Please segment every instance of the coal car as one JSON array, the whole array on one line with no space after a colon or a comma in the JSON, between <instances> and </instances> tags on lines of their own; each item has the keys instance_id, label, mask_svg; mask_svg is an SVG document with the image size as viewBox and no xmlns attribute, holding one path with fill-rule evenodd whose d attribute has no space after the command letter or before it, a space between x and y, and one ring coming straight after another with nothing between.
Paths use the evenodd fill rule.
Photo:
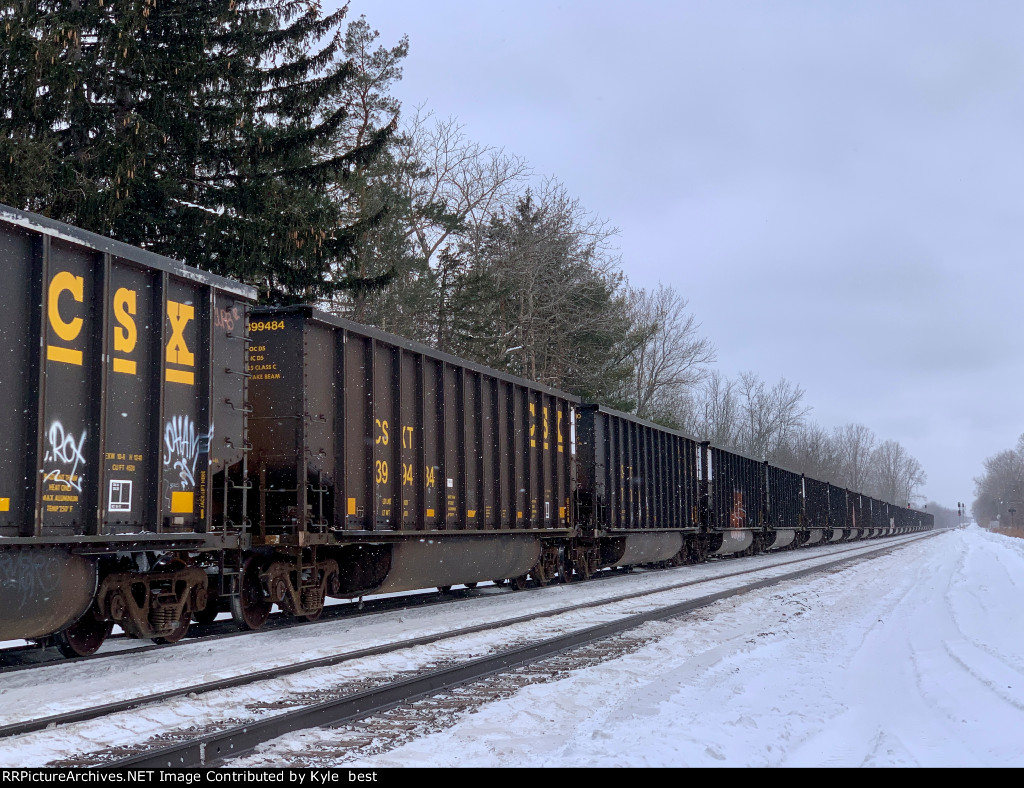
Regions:
<instances>
[{"instance_id":1,"label":"coal car","mask_svg":"<svg viewBox=\"0 0 1024 788\"><path fill-rule=\"evenodd\" d=\"M244 462L242 435L246 396L246 318L256 293L249 287L190 268L166 258L30 214L0 207L0 263L6 279L0 291L0 423L6 443L0 470L0 640L54 635L63 651L74 654L92 651L116 623L135 636L171 641L185 633L193 611L204 606L208 577L187 558L192 551L218 551L239 545L217 499L224 495L229 469Z\"/></svg>"},{"instance_id":2,"label":"coal car","mask_svg":"<svg viewBox=\"0 0 1024 788\"><path fill-rule=\"evenodd\" d=\"M274 607L309 621L320 616L328 599L493 581L515 587L587 578L606 568L689 563L725 556L925 530L932 518L693 439L680 432L305 306L254 308L255 290L160 256L0 205L0 263L8 276L0 298L0 419L7 441L0 469L0 640L51 640L68 656L93 653L117 624L130 636L174 643L194 620L206 623L225 610L250 630L263 626Z\"/></svg>"},{"instance_id":3,"label":"coal car","mask_svg":"<svg viewBox=\"0 0 1024 788\"><path fill-rule=\"evenodd\" d=\"M571 433L578 400L570 395L445 354L416 343L303 306L254 310L249 325L251 555L244 561L241 618L246 626L259 626L273 603L302 616L319 616L326 595L346 597L496 580L522 584L531 572L540 582L565 571L562 543L573 531L572 504L575 480Z\"/></svg>"}]
</instances>

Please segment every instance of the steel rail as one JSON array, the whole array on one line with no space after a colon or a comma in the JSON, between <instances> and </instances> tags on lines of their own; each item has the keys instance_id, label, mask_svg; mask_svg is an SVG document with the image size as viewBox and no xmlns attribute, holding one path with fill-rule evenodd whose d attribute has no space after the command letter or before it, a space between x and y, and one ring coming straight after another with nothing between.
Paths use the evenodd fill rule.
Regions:
<instances>
[{"instance_id":1,"label":"steel rail","mask_svg":"<svg viewBox=\"0 0 1024 788\"><path fill-rule=\"evenodd\" d=\"M205 625L194 622L189 629L197 628L197 634L185 636L179 643L168 644L144 643L139 646L107 651L83 657L64 657L52 647L36 645L23 645L0 649L0 676L59 665L67 665L126 656L175 647L184 643L207 642L253 634L250 630L238 629L234 621L224 620ZM439 598L435 591L408 594L398 597L365 600L361 606L355 600L326 606L321 617L314 621L302 620L280 611L272 614L267 625L257 631L264 632L282 630L315 625L343 618L355 618L382 613L428 607L483 595L478 588L457 588L446 593L444 598ZM836 547L840 544L852 549L851 545L863 546L867 540L835 544L823 543L809 547ZM116 634L107 639L106 643L117 643L132 639L123 634ZM614 576L615 572L601 571L590 579L599 581ZM894 538L920 536L923 532L879 538ZM7 735L4 727L0 726L0 736ZM714 560L727 560L734 556L725 556ZM538 586L530 586L526 591L536 590Z\"/></svg>"},{"instance_id":2,"label":"steel rail","mask_svg":"<svg viewBox=\"0 0 1024 788\"><path fill-rule=\"evenodd\" d=\"M207 642L253 634L252 631L239 629L233 621L225 620L206 625L193 622L189 628L197 627L197 634L185 636L182 640L172 644L143 643L137 646L103 652L84 657L63 657L54 648L35 645L22 645L0 650L0 676L8 674L54 666L76 664L171 648L187 643ZM383 612L399 611L432 606L479 595L475 590L466 588L448 592L452 599L439 599L437 591L409 594L403 596L366 600L360 608L355 600L325 606L322 616L315 621L299 620L290 614L280 611L272 614L266 625L259 632L277 631L309 626L344 618L358 618ZM126 635L116 634L107 639L105 643L117 643L133 639ZM23 654L29 658L19 663L3 664L4 660L19 659ZM42 657L36 661L29 661L34 654Z\"/></svg>"},{"instance_id":3,"label":"steel rail","mask_svg":"<svg viewBox=\"0 0 1024 788\"><path fill-rule=\"evenodd\" d=\"M261 744L283 735L305 729L343 724L523 665L540 661L580 646L624 632L650 622L670 619L726 599L827 570L852 561L867 560L889 553L917 539L911 539L852 556L842 558L643 613L637 614L529 645L512 649L378 688L312 705L308 707L103 764L101 768L191 768L214 765L226 759L243 755ZM635 596L648 595L669 589L660 589ZM936 535L932 532L921 536Z\"/></svg>"},{"instance_id":4,"label":"steel rail","mask_svg":"<svg viewBox=\"0 0 1024 788\"><path fill-rule=\"evenodd\" d=\"M650 595L715 581L728 579L821 559L821 555L804 556L767 567L747 568L709 578L695 578L658 588L631 592L612 597L575 604L570 608L558 608L395 642L316 659L311 661L282 666L113 702L0 726L0 738L24 734L54 726L88 721L135 708L189 695L229 689L327 667L358 659L386 654L401 650L560 615L571 610L587 609L631 600ZM868 546L862 543L849 543L855 545L831 554L844 555L853 552L861 553ZM889 549L904 545L931 533L908 535L896 545L887 545ZM859 556L847 556L844 561Z\"/></svg>"}]
</instances>

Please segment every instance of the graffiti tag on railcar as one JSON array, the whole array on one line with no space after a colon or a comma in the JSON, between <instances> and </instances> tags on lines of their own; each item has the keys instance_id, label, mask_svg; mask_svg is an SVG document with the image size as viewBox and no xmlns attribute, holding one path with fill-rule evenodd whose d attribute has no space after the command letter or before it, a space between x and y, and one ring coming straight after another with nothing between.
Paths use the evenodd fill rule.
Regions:
<instances>
[{"instance_id":1,"label":"graffiti tag on railcar","mask_svg":"<svg viewBox=\"0 0 1024 788\"><path fill-rule=\"evenodd\" d=\"M166 424L164 432L164 445L163 466L172 466L179 471L179 476L183 490L191 490L195 485L195 474L198 457L202 454L208 454L214 431L213 424L205 435L198 432L194 423L189 416L175 416Z\"/></svg>"},{"instance_id":2,"label":"graffiti tag on railcar","mask_svg":"<svg viewBox=\"0 0 1024 788\"><path fill-rule=\"evenodd\" d=\"M4 570L0 578L0 588L3 592L3 598L13 605L14 613L32 605L41 598L45 598L52 594L54 587L54 579L59 577L66 568L62 559L50 553L34 551L12 551L7 553L3 564Z\"/></svg>"},{"instance_id":3,"label":"graffiti tag on railcar","mask_svg":"<svg viewBox=\"0 0 1024 788\"><path fill-rule=\"evenodd\" d=\"M75 490L81 493L83 476L78 470L86 464L83 450L87 435L85 429L77 438L71 433L67 432L60 421L54 421L48 431L48 440L49 446L44 456L44 464L57 463L60 467L51 470L43 469L44 477L43 481L51 481L63 484L65 491Z\"/></svg>"},{"instance_id":4,"label":"graffiti tag on railcar","mask_svg":"<svg viewBox=\"0 0 1024 788\"><path fill-rule=\"evenodd\" d=\"M214 323L216 327L225 329L232 332L236 321L240 320L240 315L237 306L230 309L224 308L218 308L214 310Z\"/></svg>"},{"instance_id":5,"label":"graffiti tag on railcar","mask_svg":"<svg viewBox=\"0 0 1024 788\"><path fill-rule=\"evenodd\" d=\"M740 529L746 526L747 513L744 504L744 497L742 491L734 490L733 497L733 505L730 514L730 527L734 529Z\"/></svg>"}]
</instances>

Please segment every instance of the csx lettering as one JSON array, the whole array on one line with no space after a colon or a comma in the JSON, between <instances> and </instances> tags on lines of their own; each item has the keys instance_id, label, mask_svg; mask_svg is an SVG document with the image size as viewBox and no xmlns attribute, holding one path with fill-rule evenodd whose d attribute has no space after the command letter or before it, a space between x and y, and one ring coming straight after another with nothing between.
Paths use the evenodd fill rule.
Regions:
<instances>
[{"instance_id":1,"label":"csx lettering","mask_svg":"<svg viewBox=\"0 0 1024 788\"><path fill-rule=\"evenodd\" d=\"M166 349L166 362L177 366L194 367L195 363L195 357L188 347L184 336L184 332L187 325L194 317L195 312L193 306L172 301L167 301L167 316L170 322L172 334ZM194 372L174 369L166 369L166 377L168 381L190 385L194 385Z\"/></svg>"},{"instance_id":2,"label":"csx lettering","mask_svg":"<svg viewBox=\"0 0 1024 788\"><path fill-rule=\"evenodd\" d=\"M113 301L114 317L118 324L114 330L114 352L129 354L134 350L137 344L138 334L134 318L137 308L137 291L121 288L115 292ZM128 359L114 357L112 367L115 372L136 375L136 361Z\"/></svg>"},{"instance_id":3,"label":"csx lettering","mask_svg":"<svg viewBox=\"0 0 1024 788\"><path fill-rule=\"evenodd\" d=\"M80 336L85 322L81 315L72 316L65 298L63 313L61 308L62 296L67 293L75 303L84 304L84 279L67 271L59 271L51 280L48 290L47 308L48 320L54 335L65 342L72 342ZM112 301L113 315L116 324L113 331L113 348L115 353L131 354L138 344L138 332L134 317L137 312L137 292L127 288L119 288L114 294ZM47 360L81 366L83 362L83 350L47 344ZM113 372L135 375L137 370L136 361L127 358L111 356Z\"/></svg>"},{"instance_id":4,"label":"csx lettering","mask_svg":"<svg viewBox=\"0 0 1024 788\"><path fill-rule=\"evenodd\" d=\"M379 433L375 438L375 444L380 445L388 445L389 441L389 423L385 420L375 419L375 424L379 432Z\"/></svg>"},{"instance_id":5,"label":"csx lettering","mask_svg":"<svg viewBox=\"0 0 1024 788\"><path fill-rule=\"evenodd\" d=\"M60 298L63 293L68 292L76 303L84 303L84 278L76 276L67 271L60 271L52 278L48 290L48 318L51 328L58 338L66 342L73 342L80 334L84 323L83 318L77 316L65 321L60 311ZM83 354L81 350L53 345L47 345L47 359L49 360L81 366L83 362Z\"/></svg>"}]
</instances>

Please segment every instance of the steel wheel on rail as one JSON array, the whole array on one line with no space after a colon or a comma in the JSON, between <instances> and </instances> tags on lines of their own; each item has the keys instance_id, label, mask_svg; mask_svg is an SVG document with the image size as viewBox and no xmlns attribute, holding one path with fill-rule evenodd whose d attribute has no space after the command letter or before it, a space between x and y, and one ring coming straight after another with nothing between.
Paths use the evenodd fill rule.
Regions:
<instances>
[{"instance_id":1,"label":"steel wheel on rail","mask_svg":"<svg viewBox=\"0 0 1024 788\"><path fill-rule=\"evenodd\" d=\"M201 626L209 626L214 622L218 614L221 612L217 603L212 598L204 610L192 612L192 619Z\"/></svg>"},{"instance_id":2,"label":"steel wheel on rail","mask_svg":"<svg viewBox=\"0 0 1024 788\"><path fill-rule=\"evenodd\" d=\"M110 634L113 628L113 622L100 619L92 606L80 619L64 630L54 635L55 645L64 656L69 658L89 656L95 653Z\"/></svg>"},{"instance_id":3,"label":"steel wheel on rail","mask_svg":"<svg viewBox=\"0 0 1024 788\"><path fill-rule=\"evenodd\" d=\"M578 579L585 581L590 579L594 573L591 570L591 551L579 549L568 556L570 566L569 571L575 574Z\"/></svg>"},{"instance_id":4,"label":"steel wheel on rail","mask_svg":"<svg viewBox=\"0 0 1024 788\"><path fill-rule=\"evenodd\" d=\"M182 639L188 631L190 624L190 617L186 617L178 623L175 629L165 635L152 638L153 642L160 645L166 645L176 643Z\"/></svg>"},{"instance_id":5,"label":"steel wheel on rail","mask_svg":"<svg viewBox=\"0 0 1024 788\"><path fill-rule=\"evenodd\" d=\"M206 603L204 608L200 611L192 610L192 620L201 626L210 626L221 612L225 612L220 595L216 588L208 588L206 594Z\"/></svg>"},{"instance_id":6,"label":"steel wheel on rail","mask_svg":"<svg viewBox=\"0 0 1024 788\"><path fill-rule=\"evenodd\" d=\"M563 548L559 553L558 572L559 578L562 583L569 583L574 579L573 574L573 566L567 548Z\"/></svg>"},{"instance_id":7,"label":"steel wheel on rail","mask_svg":"<svg viewBox=\"0 0 1024 788\"><path fill-rule=\"evenodd\" d=\"M552 583L553 579L541 564L531 570L530 575L539 587L544 587Z\"/></svg>"},{"instance_id":8,"label":"steel wheel on rail","mask_svg":"<svg viewBox=\"0 0 1024 788\"><path fill-rule=\"evenodd\" d=\"M270 614L273 604L264 595L262 581L260 577L261 565L258 557L254 556L246 559L239 576L239 584L238 593L232 596L230 601L232 617L239 626L251 630L260 629L266 622Z\"/></svg>"}]
</instances>

